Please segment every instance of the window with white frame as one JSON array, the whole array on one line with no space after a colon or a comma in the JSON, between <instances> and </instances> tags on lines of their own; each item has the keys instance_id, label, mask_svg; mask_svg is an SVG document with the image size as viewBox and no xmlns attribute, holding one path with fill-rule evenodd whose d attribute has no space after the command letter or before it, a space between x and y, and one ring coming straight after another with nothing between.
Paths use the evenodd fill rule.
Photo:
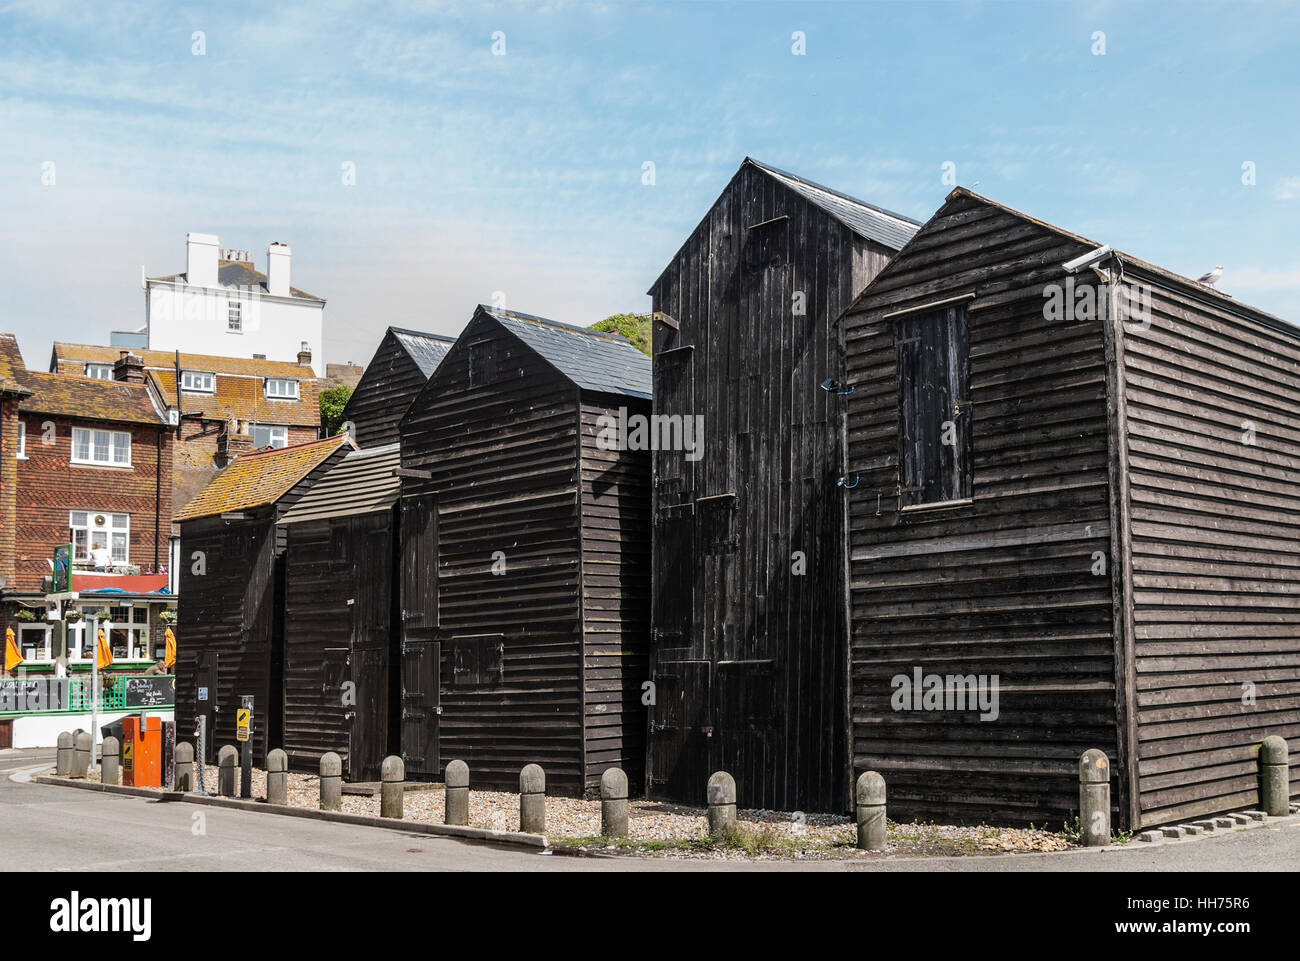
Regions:
<instances>
[{"instance_id":1,"label":"window with white frame","mask_svg":"<svg viewBox=\"0 0 1300 961\"><path fill-rule=\"evenodd\" d=\"M25 662L50 660L51 629L46 624L19 624L18 631L18 639L20 652Z\"/></svg>"},{"instance_id":2,"label":"window with white frame","mask_svg":"<svg viewBox=\"0 0 1300 961\"><path fill-rule=\"evenodd\" d=\"M25 451L26 429L25 422L19 421L17 427L16 453L15 456L20 459L25 459L26 456Z\"/></svg>"},{"instance_id":3,"label":"window with white frame","mask_svg":"<svg viewBox=\"0 0 1300 961\"><path fill-rule=\"evenodd\" d=\"M91 562L93 551L99 548L106 548L110 551L113 563L129 563L130 515L126 513L87 511L71 511L69 525L72 536L74 562Z\"/></svg>"},{"instance_id":4,"label":"window with white frame","mask_svg":"<svg viewBox=\"0 0 1300 961\"><path fill-rule=\"evenodd\" d=\"M98 621L98 627L103 630L108 641L114 658L119 661L142 660L150 659L149 641L148 610L147 605L137 605L129 607L115 605L107 608L109 617ZM90 635L91 617L105 609L97 606L81 606L82 620L67 624L68 658L72 661L89 661L94 654L96 638Z\"/></svg>"},{"instance_id":5,"label":"window with white frame","mask_svg":"<svg viewBox=\"0 0 1300 961\"><path fill-rule=\"evenodd\" d=\"M287 426L279 425L253 424L251 428L254 449L260 449L266 447L282 448L288 446Z\"/></svg>"},{"instance_id":6,"label":"window with white frame","mask_svg":"<svg viewBox=\"0 0 1300 961\"><path fill-rule=\"evenodd\" d=\"M267 378L265 385L265 393L268 398L277 399L297 399L299 395L299 382L293 379L279 378Z\"/></svg>"},{"instance_id":7,"label":"window with white frame","mask_svg":"<svg viewBox=\"0 0 1300 961\"><path fill-rule=\"evenodd\" d=\"M84 369L85 376L96 379L113 380L113 370L112 365L101 363L86 363Z\"/></svg>"},{"instance_id":8,"label":"window with white frame","mask_svg":"<svg viewBox=\"0 0 1300 961\"><path fill-rule=\"evenodd\" d=\"M74 428L72 432L72 450L71 459L72 463L131 467L131 433L85 428Z\"/></svg>"},{"instance_id":9,"label":"window with white frame","mask_svg":"<svg viewBox=\"0 0 1300 961\"><path fill-rule=\"evenodd\" d=\"M194 392L213 393L215 389L215 376L212 372L190 371L183 371L181 384L182 390Z\"/></svg>"},{"instance_id":10,"label":"window with white frame","mask_svg":"<svg viewBox=\"0 0 1300 961\"><path fill-rule=\"evenodd\" d=\"M242 332L242 305L240 301L236 300L228 300L227 304L228 312L227 317L228 331L233 332Z\"/></svg>"}]
</instances>

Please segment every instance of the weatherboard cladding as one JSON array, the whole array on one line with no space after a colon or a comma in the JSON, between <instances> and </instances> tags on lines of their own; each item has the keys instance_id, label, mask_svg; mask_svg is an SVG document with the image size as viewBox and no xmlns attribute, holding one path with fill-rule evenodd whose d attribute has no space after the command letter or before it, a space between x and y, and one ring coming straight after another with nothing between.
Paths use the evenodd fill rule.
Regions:
<instances>
[{"instance_id":1,"label":"weatherboard cladding","mask_svg":"<svg viewBox=\"0 0 1300 961\"><path fill-rule=\"evenodd\" d=\"M480 305L480 310L493 318L537 353L570 381L584 390L648 399L652 397L652 361L621 336L573 326L530 315Z\"/></svg>"},{"instance_id":2,"label":"weatherboard cladding","mask_svg":"<svg viewBox=\"0 0 1300 961\"><path fill-rule=\"evenodd\" d=\"M390 511L400 495L401 482L395 471L400 467L400 444L390 444L382 447L352 451L312 487L279 521L284 525Z\"/></svg>"},{"instance_id":3,"label":"weatherboard cladding","mask_svg":"<svg viewBox=\"0 0 1300 961\"><path fill-rule=\"evenodd\" d=\"M342 419L349 424L356 444L368 448L399 442L398 424L454 342L451 338L391 327L386 331L347 402Z\"/></svg>"}]
</instances>

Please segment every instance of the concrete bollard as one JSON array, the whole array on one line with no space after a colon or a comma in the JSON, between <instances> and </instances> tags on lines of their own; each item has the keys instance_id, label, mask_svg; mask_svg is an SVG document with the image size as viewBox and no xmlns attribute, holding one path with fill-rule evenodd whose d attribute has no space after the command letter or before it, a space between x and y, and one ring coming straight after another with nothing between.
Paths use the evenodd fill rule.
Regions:
<instances>
[{"instance_id":1,"label":"concrete bollard","mask_svg":"<svg viewBox=\"0 0 1300 961\"><path fill-rule=\"evenodd\" d=\"M1111 843L1110 807L1110 765L1106 753L1097 749L1090 749L1081 755L1079 765L1079 810L1081 842L1084 846L1101 846Z\"/></svg>"},{"instance_id":2,"label":"concrete bollard","mask_svg":"<svg viewBox=\"0 0 1300 961\"><path fill-rule=\"evenodd\" d=\"M625 773L619 768L609 768L602 775L600 784L601 802L601 835L609 838L626 837L629 832L628 780Z\"/></svg>"},{"instance_id":3,"label":"concrete bollard","mask_svg":"<svg viewBox=\"0 0 1300 961\"><path fill-rule=\"evenodd\" d=\"M320 792L319 809L325 811L341 811L342 783L342 768L340 756L334 752L327 752L320 758Z\"/></svg>"},{"instance_id":4,"label":"concrete bollard","mask_svg":"<svg viewBox=\"0 0 1300 961\"><path fill-rule=\"evenodd\" d=\"M1280 817L1288 815L1290 810L1289 789L1289 763L1287 742L1281 736L1273 735L1264 739L1259 748L1258 761L1260 784L1260 806L1267 815Z\"/></svg>"},{"instance_id":5,"label":"concrete bollard","mask_svg":"<svg viewBox=\"0 0 1300 961\"><path fill-rule=\"evenodd\" d=\"M85 778L89 772L92 743L92 737L90 733L85 731L78 731L74 738L74 746L71 776L75 778Z\"/></svg>"},{"instance_id":6,"label":"concrete bollard","mask_svg":"<svg viewBox=\"0 0 1300 961\"><path fill-rule=\"evenodd\" d=\"M469 789L469 770L466 762L455 760L447 765L445 773L445 813L444 822L449 825L468 826Z\"/></svg>"},{"instance_id":7,"label":"concrete bollard","mask_svg":"<svg viewBox=\"0 0 1300 961\"><path fill-rule=\"evenodd\" d=\"M380 813L381 817L401 819L403 815L403 804L404 762L400 756L389 755L383 761L381 767L381 800Z\"/></svg>"},{"instance_id":8,"label":"concrete bollard","mask_svg":"<svg viewBox=\"0 0 1300 961\"><path fill-rule=\"evenodd\" d=\"M288 788L287 755L285 751L277 748L269 751L266 759L267 781L267 794L266 798L268 803L282 806L288 803Z\"/></svg>"},{"instance_id":9,"label":"concrete bollard","mask_svg":"<svg viewBox=\"0 0 1300 961\"><path fill-rule=\"evenodd\" d=\"M520 831L524 833L544 834L546 817L545 800L545 771L537 764L528 764L520 772Z\"/></svg>"},{"instance_id":10,"label":"concrete bollard","mask_svg":"<svg viewBox=\"0 0 1300 961\"><path fill-rule=\"evenodd\" d=\"M120 742L116 737L108 736L103 739L101 750L101 783L113 785L120 784L121 779L120 758Z\"/></svg>"},{"instance_id":11,"label":"concrete bollard","mask_svg":"<svg viewBox=\"0 0 1300 961\"><path fill-rule=\"evenodd\" d=\"M194 748L189 742L182 741L176 744L174 751L174 759L175 777L174 790L181 792L190 792L195 790Z\"/></svg>"},{"instance_id":12,"label":"concrete bollard","mask_svg":"<svg viewBox=\"0 0 1300 961\"><path fill-rule=\"evenodd\" d=\"M73 762L73 755L75 743L73 733L65 731L60 733L57 738L56 761L56 775L63 777L69 776L72 770Z\"/></svg>"},{"instance_id":13,"label":"concrete bollard","mask_svg":"<svg viewBox=\"0 0 1300 961\"><path fill-rule=\"evenodd\" d=\"M867 771L860 775L856 782L855 795L855 812L857 828L857 847L863 850L876 851L885 850L887 843L886 787L885 779L878 772Z\"/></svg>"},{"instance_id":14,"label":"concrete bollard","mask_svg":"<svg viewBox=\"0 0 1300 961\"><path fill-rule=\"evenodd\" d=\"M714 838L726 838L736 829L736 786L734 778L724 770L712 774L707 783L707 792L709 835Z\"/></svg>"},{"instance_id":15,"label":"concrete bollard","mask_svg":"<svg viewBox=\"0 0 1300 961\"><path fill-rule=\"evenodd\" d=\"M233 745L225 745L218 750L218 795L225 797L234 797L236 793L236 779L239 762L239 752Z\"/></svg>"}]
</instances>

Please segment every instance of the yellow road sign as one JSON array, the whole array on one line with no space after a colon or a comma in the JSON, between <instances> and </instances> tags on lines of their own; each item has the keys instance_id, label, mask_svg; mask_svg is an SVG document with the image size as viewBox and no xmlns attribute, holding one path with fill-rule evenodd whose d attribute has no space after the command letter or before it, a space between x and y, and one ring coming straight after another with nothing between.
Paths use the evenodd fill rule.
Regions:
<instances>
[{"instance_id":1,"label":"yellow road sign","mask_svg":"<svg viewBox=\"0 0 1300 961\"><path fill-rule=\"evenodd\" d=\"M133 749L134 745L132 739L126 739L122 745L122 760L124 769L129 770L133 770Z\"/></svg>"},{"instance_id":2,"label":"yellow road sign","mask_svg":"<svg viewBox=\"0 0 1300 961\"><path fill-rule=\"evenodd\" d=\"M236 730L237 740L242 742L250 740L250 710L245 708L237 709Z\"/></svg>"}]
</instances>

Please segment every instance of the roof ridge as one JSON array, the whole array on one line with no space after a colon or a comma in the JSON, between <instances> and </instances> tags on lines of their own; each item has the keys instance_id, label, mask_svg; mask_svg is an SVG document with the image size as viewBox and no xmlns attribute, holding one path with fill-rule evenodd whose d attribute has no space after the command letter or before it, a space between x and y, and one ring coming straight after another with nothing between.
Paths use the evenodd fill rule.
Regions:
<instances>
[{"instance_id":1,"label":"roof ridge","mask_svg":"<svg viewBox=\"0 0 1300 961\"><path fill-rule=\"evenodd\" d=\"M245 457L265 456L271 454L277 454L291 450L297 450L315 445L324 445L332 442L339 443L348 440L348 434L337 434L327 438L322 438L311 441L305 441L279 448L271 447L255 450L243 455Z\"/></svg>"},{"instance_id":2,"label":"roof ridge","mask_svg":"<svg viewBox=\"0 0 1300 961\"><path fill-rule=\"evenodd\" d=\"M789 178L805 185L825 192L878 213L917 227L921 226L922 222L896 212L865 201L843 192L758 160L750 156L746 156L745 161L749 162L760 168L783 177Z\"/></svg>"},{"instance_id":3,"label":"roof ridge","mask_svg":"<svg viewBox=\"0 0 1300 961\"><path fill-rule=\"evenodd\" d=\"M504 315L512 319L528 322L544 326L550 326L569 331L579 333L596 338L627 344L636 349L628 339L616 333L591 329L534 315L526 314L504 308L497 308L479 304L477 308L493 315Z\"/></svg>"},{"instance_id":4,"label":"roof ridge","mask_svg":"<svg viewBox=\"0 0 1300 961\"><path fill-rule=\"evenodd\" d=\"M444 340L454 343L456 339L454 336L429 332L406 328L397 327L390 325L387 329L392 332L406 334L435 339Z\"/></svg>"}]
</instances>

